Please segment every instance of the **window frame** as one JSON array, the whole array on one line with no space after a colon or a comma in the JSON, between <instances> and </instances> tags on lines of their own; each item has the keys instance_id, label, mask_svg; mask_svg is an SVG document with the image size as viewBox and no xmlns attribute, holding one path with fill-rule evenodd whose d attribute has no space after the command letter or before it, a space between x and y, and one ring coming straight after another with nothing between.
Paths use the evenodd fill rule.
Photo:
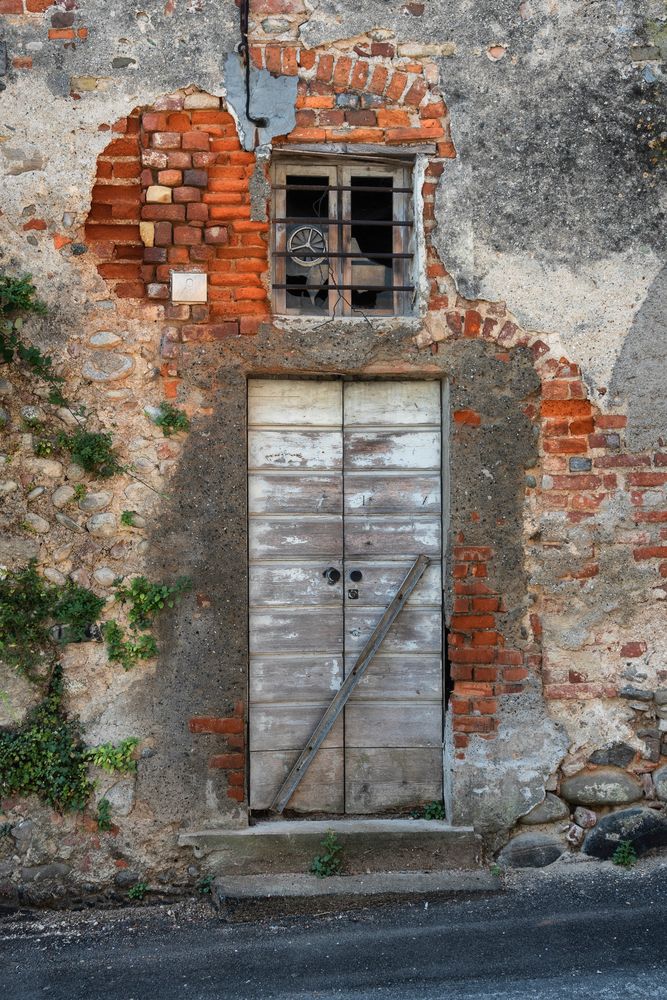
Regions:
<instances>
[{"instance_id":1,"label":"window frame","mask_svg":"<svg viewBox=\"0 0 667 1000\"><path fill-rule=\"evenodd\" d=\"M300 155L294 153L275 158L271 170L272 195L271 216L271 275L273 312L278 315L312 319L394 317L414 316L417 287L415 272L414 162L389 158L337 155ZM287 192L285 188L287 176L296 172L303 176L327 176L330 188L351 187L351 177L361 175L392 176L393 182L392 213L392 222L407 223L393 227L392 253L400 255L393 259L392 286L410 286L410 291L394 290L392 308L366 308L351 306L351 289L338 289L337 285L352 285L352 257L330 257L330 267L335 268L336 282L329 287L327 309L318 314L287 305L287 289L274 287L286 283L287 256L277 256L286 251L288 224L273 221L286 218ZM352 190L330 190L328 194L328 218L338 220L328 225L327 243L329 254L349 252L352 235L351 214Z\"/></svg>"}]
</instances>

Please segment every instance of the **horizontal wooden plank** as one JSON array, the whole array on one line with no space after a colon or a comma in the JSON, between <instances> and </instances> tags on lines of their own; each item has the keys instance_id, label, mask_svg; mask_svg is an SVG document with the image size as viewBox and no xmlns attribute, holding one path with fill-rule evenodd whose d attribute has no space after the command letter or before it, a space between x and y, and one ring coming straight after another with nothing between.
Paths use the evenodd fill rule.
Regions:
<instances>
[{"instance_id":1,"label":"horizontal wooden plank","mask_svg":"<svg viewBox=\"0 0 667 1000\"><path fill-rule=\"evenodd\" d=\"M441 649L443 622L440 610L410 609L404 608L392 625L381 647L381 652L434 653L439 653ZM382 610L374 612L354 608L348 604L345 619L345 655L360 652L381 616Z\"/></svg>"},{"instance_id":2,"label":"horizontal wooden plank","mask_svg":"<svg viewBox=\"0 0 667 1000\"><path fill-rule=\"evenodd\" d=\"M307 514L340 514L342 510L342 473L327 473L312 474L304 472L293 474L268 472L264 473L251 473L248 478L248 510L250 514L272 513Z\"/></svg>"},{"instance_id":3,"label":"horizontal wooden plank","mask_svg":"<svg viewBox=\"0 0 667 1000\"><path fill-rule=\"evenodd\" d=\"M441 702L405 701L349 701L345 709L345 747L441 747L443 737L442 724L443 711Z\"/></svg>"},{"instance_id":4,"label":"horizontal wooden plank","mask_svg":"<svg viewBox=\"0 0 667 1000\"><path fill-rule=\"evenodd\" d=\"M249 696L251 704L262 702L266 703L312 701L326 701L332 699L341 684L343 677L343 658L320 655L300 657L251 657L249 676Z\"/></svg>"},{"instance_id":5,"label":"horizontal wooden plank","mask_svg":"<svg viewBox=\"0 0 667 1000\"><path fill-rule=\"evenodd\" d=\"M249 716L249 747L251 751L288 750L302 751L328 706L328 699L319 703L300 703L252 704ZM343 747L343 717L340 716L322 744L323 748Z\"/></svg>"},{"instance_id":6,"label":"horizontal wooden plank","mask_svg":"<svg viewBox=\"0 0 667 1000\"><path fill-rule=\"evenodd\" d=\"M350 600L347 592L351 589L357 591L358 597L355 601L355 607L371 606L384 608L392 598L410 568L411 562L392 562L368 561L362 557L358 559L351 558L345 559L345 589L346 601ZM440 607L442 603L441 564L439 559L430 563L406 604L406 608L424 605L428 605ZM362 573L361 580L352 580L352 573Z\"/></svg>"},{"instance_id":7,"label":"horizontal wooden plank","mask_svg":"<svg viewBox=\"0 0 667 1000\"><path fill-rule=\"evenodd\" d=\"M400 470L415 469L440 470L440 432L436 430L410 431L392 431L345 431L345 469L395 469Z\"/></svg>"},{"instance_id":8,"label":"horizontal wooden plank","mask_svg":"<svg viewBox=\"0 0 667 1000\"><path fill-rule=\"evenodd\" d=\"M321 812L342 813L344 809L344 751L340 749L320 749L303 779L289 801L287 809L301 812ZM274 796L298 756L298 750L287 751L255 752L250 753L250 809L260 810L269 808Z\"/></svg>"},{"instance_id":9,"label":"horizontal wooden plank","mask_svg":"<svg viewBox=\"0 0 667 1000\"><path fill-rule=\"evenodd\" d=\"M301 557L305 559L322 558L322 570L338 559L342 558L342 519L332 515L308 518L304 516L294 518L274 517L270 516L250 517L248 525L248 539L250 560L254 560L278 557L297 559Z\"/></svg>"},{"instance_id":10,"label":"horizontal wooden plank","mask_svg":"<svg viewBox=\"0 0 667 1000\"><path fill-rule=\"evenodd\" d=\"M339 431L257 430L250 430L248 436L248 465L250 471L266 469L306 469L310 472L314 470L340 470L342 463L342 436Z\"/></svg>"},{"instance_id":11,"label":"horizontal wooden plank","mask_svg":"<svg viewBox=\"0 0 667 1000\"><path fill-rule=\"evenodd\" d=\"M367 516L350 515L344 519L344 549L346 558L375 557L413 557L423 554L438 558L441 551L441 522L440 517L391 516L387 515Z\"/></svg>"},{"instance_id":12,"label":"horizontal wooden plank","mask_svg":"<svg viewBox=\"0 0 667 1000\"><path fill-rule=\"evenodd\" d=\"M375 657L358 686L351 696L348 705L356 702L373 700L436 701L441 703L442 695L442 662L439 655L426 655L420 654L399 654L395 656L379 655ZM356 656L348 656L345 661L346 675L352 669L356 661Z\"/></svg>"},{"instance_id":13,"label":"horizontal wooden plank","mask_svg":"<svg viewBox=\"0 0 667 1000\"><path fill-rule=\"evenodd\" d=\"M345 512L355 514L365 513L374 514L412 513L439 514L441 509L441 478L439 473L415 473L403 475L393 473L357 472L345 475Z\"/></svg>"},{"instance_id":14,"label":"horizontal wooden plank","mask_svg":"<svg viewBox=\"0 0 667 1000\"><path fill-rule=\"evenodd\" d=\"M393 809L405 808L436 800L441 801L443 793L442 751L438 748L374 748L358 749L350 748L345 751L345 791L347 811L353 813L375 813Z\"/></svg>"},{"instance_id":15,"label":"horizontal wooden plank","mask_svg":"<svg viewBox=\"0 0 667 1000\"><path fill-rule=\"evenodd\" d=\"M251 607L290 606L301 607L340 604L342 597L342 585L329 585L322 572L325 567L324 559L316 562L295 562L255 563L250 567L249 580L249 602ZM335 560L327 564L335 567L342 572L342 562Z\"/></svg>"},{"instance_id":16,"label":"horizontal wooden plank","mask_svg":"<svg viewBox=\"0 0 667 1000\"><path fill-rule=\"evenodd\" d=\"M285 426L308 425L342 427L342 387L340 382L327 380L251 379L248 383L248 417L250 426L275 424Z\"/></svg>"},{"instance_id":17,"label":"horizontal wooden plank","mask_svg":"<svg viewBox=\"0 0 667 1000\"><path fill-rule=\"evenodd\" d=\"M249 618L249 641L251 653L266 653L270 654L275 652L341 654L343 649L343 620L342 609L321 609L315 608L290 611L251 611Z\"/></svg>"},{"instance_id":18,"label":"horizontal wooden plank","mask_svg":"<svg viewBox=\"0 0 667 1000\"><path fill-rule=\"evenodd\" d=\"M440 425L441 416L441 383L434 381L385 380L377 381L347 382L344 387L344 422L346 426L362 425L405 425L412 426L422 424Z\"/></svg>"}]
</instances>

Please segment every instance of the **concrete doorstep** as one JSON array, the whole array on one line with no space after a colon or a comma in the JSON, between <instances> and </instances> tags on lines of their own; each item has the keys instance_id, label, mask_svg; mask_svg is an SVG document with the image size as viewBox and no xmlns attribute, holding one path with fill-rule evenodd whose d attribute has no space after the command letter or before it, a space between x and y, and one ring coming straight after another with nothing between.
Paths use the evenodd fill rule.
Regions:
<instances>
[{"instance_id":1,"label":"concrete doorstep","mask_svg":"<svg viewBox=\"0 0 667 1000\"><path fill-rule=\"evenodd\" d=\"M479 868L482 856L481 838L470 828L456 828L443 821L400 819L345 819L318 821L285 820L264 822L238 830L217 830L183 831L179 837L179 846L192 846L196 858L207 858L207 868L221 876L281 875L292 872L299 876L308 871L313 857L320 853L322 840L329 832L335 833L344 851L345 867L353 875L434 871L441 873Z\"/></svg>"},{"instance_id":2,"label":"concrete doorstep","mask_svg":"<svg viewBox=\"0 0 667 1000\"><path fill-rule=\"evenodd\" d=\"M343 905L349 909L396 902L419 902L463 896L475 896L502 892L504 888L503 880L485 870L450 871L433 872L380 872L319 878L309 874L277 874L219 876L212 884L212 900L221 915L231 917L256 917L260 915L283 915L293 913L340 912Z\"/></svg>"}]
</instances>

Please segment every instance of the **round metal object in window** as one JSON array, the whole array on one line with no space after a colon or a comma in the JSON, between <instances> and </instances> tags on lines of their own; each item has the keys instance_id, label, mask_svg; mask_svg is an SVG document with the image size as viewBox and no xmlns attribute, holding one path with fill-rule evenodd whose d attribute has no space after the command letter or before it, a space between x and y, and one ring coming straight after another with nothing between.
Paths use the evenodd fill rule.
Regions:
<instances>
[{"instance_id":1,"label":"round metal object in window","mask_svg":"<svg viewBox=\"0 0 667 1000\"><path fill-rule=\"evenodd\" d=\"M322 263L325 259L327 248L326 237L322 231L312 226L302 226L295 229L290 235L287 242L287 249L294 261L304 267L311 267Z\"/></svg>"}]
</instances>

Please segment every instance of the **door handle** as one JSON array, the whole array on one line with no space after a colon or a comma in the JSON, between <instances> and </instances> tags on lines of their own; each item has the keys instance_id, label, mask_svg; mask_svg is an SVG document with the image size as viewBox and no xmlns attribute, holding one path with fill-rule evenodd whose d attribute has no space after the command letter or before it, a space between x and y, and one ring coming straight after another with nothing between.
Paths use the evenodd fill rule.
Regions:
<instances>
[{"instance_id":1,"label":"door handle","mask_svg":"<svg viewBox=\"0 0 667 1000\"><path fill-rule=\"evenodd\" d=\"M328 585L334 585L341 579L341 574L339 570L335 567L330 567L324 570L323 575L327 581Z\"/></svg>"}]
</instances>

